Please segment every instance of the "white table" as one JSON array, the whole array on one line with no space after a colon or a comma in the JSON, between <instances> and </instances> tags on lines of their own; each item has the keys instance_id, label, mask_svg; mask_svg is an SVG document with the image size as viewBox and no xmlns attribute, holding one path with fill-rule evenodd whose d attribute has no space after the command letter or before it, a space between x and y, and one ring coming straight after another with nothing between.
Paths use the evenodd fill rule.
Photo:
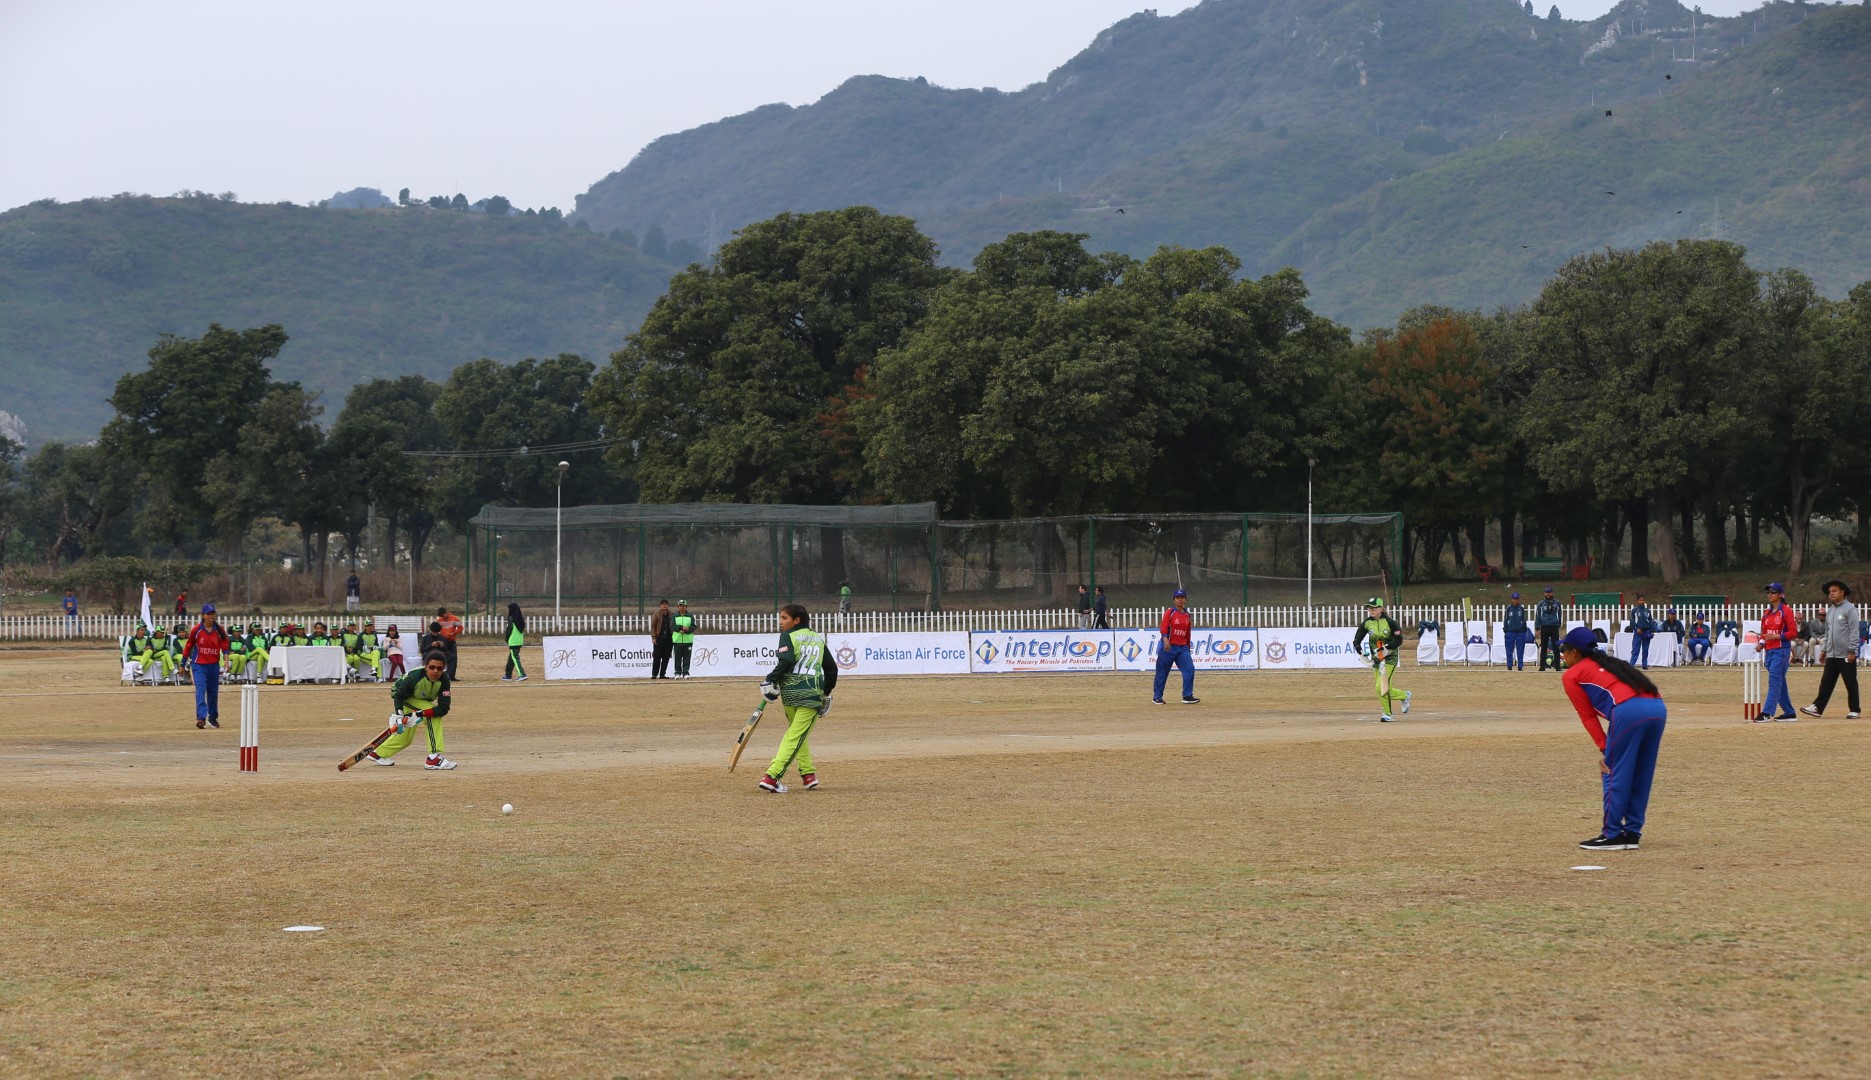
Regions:
<instances>
[{"instance_id":1,"label":"white table","mask_svg":"<svg viewBox=\"0 0 1871 1080\"><path fill-rule=\"evenodd\" d=\"M343 648L338 646L292 646L273 648L268 655L268 677L278 675L285 684L304 681L329 681L341 683L347 681L348 669Z\"/></svg>"}]
</instances>

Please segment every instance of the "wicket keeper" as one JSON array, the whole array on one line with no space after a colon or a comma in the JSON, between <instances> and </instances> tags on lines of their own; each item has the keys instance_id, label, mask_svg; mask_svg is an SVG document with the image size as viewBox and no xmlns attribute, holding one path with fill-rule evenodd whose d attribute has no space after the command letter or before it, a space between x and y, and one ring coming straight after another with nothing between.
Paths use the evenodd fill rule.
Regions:
<instances>
[{"instance_id":1,"label":"wicket keeper","mask_svg":"<svg viewBox=\"0 0 1871 1080\"><path fill-rule=\"evenodd\" d=\"M810 791L819 785L806 739L817 720L829 710L839 671L822 635L808 627L809 612L800 604L787 604L779 614L780 632L777 663L759 689L767 702L781 701L790 722L778 751L757 787L770 793L786 793L787 787L781 782L788 769L797 764L802 788Z\"/></svg>"},{"instance_id":2,"label":"wicket keeper","mask_svg":"<svg viewBox=\"0 0 1871 1080\"><path fill-rule=\"evenodd\" d=\"M1367 656L1372 660L1375 673L1375 686L1380 705L1380 722L1393 722L1395 718L1391 710L1393 702L1401 702L1401 712L1407 714L1411 706L1411 692L1396 688L1392 683L1399 663L1404 637L1403 627L1385 613L1385 602L1380 596L1367 599L1367 617L1358 628L1350 647L1355 652L1363 652L1363 643L1368 636L1371 643Z\"/></svg>"},{"instance_id":3,"label":"wicket keeper","mask_svg":"<svg viewBox=\"0 0 1871 1080\"><path fill-rule=\"evenodd\" d=\"M426 655L423 668L410 672L393 684L392 695L394 711L405 719L397 732L367 756L374 765L393 766L393 756L413 741L415 725L420 722L427 732L430 752L425 761L424 770L441 771L456 769L456 763L443 756L443 731L440 721L450 711L452 682L446 674L448 658L442 650L435 650Z\"/></svg>"}]
</instances>

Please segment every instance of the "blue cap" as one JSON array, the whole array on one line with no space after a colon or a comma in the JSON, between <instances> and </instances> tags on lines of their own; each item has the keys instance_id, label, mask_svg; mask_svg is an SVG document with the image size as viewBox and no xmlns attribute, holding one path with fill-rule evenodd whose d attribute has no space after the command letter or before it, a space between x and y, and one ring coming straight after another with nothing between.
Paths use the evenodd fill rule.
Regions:
<instances>
[{"instance_id":1,"label":"blue cap","mask_svg":"<svg viewBox=\"0 0 1871 1080\"><path fill-rule=\"evenodd\" d=\"M201 614L215 614L217 609L213 603L204 603L201 608Z\"/></svg>"},{"instance_id":2,"label":"blue cap","mask_svg":"<svg viewBox=\"0 0 1871 1080\"><path fill-rule=\"evenodd\" d=\"M1520 599L1521 595L1517 591L1510 594L1512 599Z\"/></svg>"},{"instance_id":3,"label":"blue cap","mask_svg":"<svg viewBox=\"0 0 1871 1080\"><path fill-rule=\"evenodd\" d=\"M1698 620L1702 620L1706 618L1705 613L1699 612L1694 613L1694 619Z\"/></svg>"},{"instance_id":4,"label":"blue cap","mask_svg":"<svg viewBox=\"0 0 1871 1080\"><path fill-rule=\"evenodd\" d=\"M1765 587L1765 591L1771 592L1784 593L1784 586L1779 582L1771 582Z\"/></svg>"},{"instance_id":5,"label":"blue cap","mask_svg":"<svg viewBox=\"0 0 1871 1080\"><path fill-rule=\"evenodd\" d=\"M1182 588L1177 588L1172 595L1172 599L1177 598L1186 598L1187 594Z\"/></svg>"},{"instance_id":6,"label":"blue cap","mask_svg":"<svg viewBox=\"0 0 1871 1080\"><path fill-rule=\"evenodd\" d=\"M1569 631L1561 641L1561 645L1583 653L1589 653L1598 647L1598 642L1592 630L1586 627L1578 627Z\"/></svg>"},{"instance_id":7,"label":"blue cap","mask_svg":"<svg viewBox=\"0 0 1871 1080\"><path fill-rule=\"evenodd\" d=\"M1554 592L1554 588L1550 586L1544 588L1544 592L1550 594Z\"/></svg>"}]
</instances>

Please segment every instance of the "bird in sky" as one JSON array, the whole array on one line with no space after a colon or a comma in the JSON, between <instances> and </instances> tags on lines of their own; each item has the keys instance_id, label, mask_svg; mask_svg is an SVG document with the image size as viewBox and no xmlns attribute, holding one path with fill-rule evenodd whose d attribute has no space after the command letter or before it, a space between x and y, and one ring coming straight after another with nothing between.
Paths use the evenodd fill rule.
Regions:
<instances>
[{"instance_id":1,"label":"bird in sky","mask_svg":"<svg viewBox=\"0 0 1871 1080\"><path fill-rule=\"evenodd\" d=\"M1605 117L1609 118L1613 118L1613 111L1609 109L1605 110Z\"/></svg>"},{"instance_id":2,"label":"bird in sky","mask_svg":"<svg viewBox=\"0 0 1871 1080\"><path fill-rule=\"evenodd\" d=\"M1618 193L1608 190L1603 193L1610 196L1614 196Z\"/></svg>"}]
</instances>

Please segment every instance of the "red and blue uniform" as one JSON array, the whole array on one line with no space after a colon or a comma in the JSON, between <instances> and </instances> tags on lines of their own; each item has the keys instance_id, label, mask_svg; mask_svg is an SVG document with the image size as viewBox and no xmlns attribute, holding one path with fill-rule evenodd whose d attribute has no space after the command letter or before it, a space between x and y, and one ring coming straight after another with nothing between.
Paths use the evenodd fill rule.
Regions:
<instances>
[{"instance_id":1,"label":"red and blue uniform","mask_svg":"<svg viewBox=\"0 0 1871 1080\"><path fill-rule=\"evenodd\" d=\"M1641 835L1667 712L1660 695L1642 693L1619 679L1589 656L1566 669L1561 679L1566 693L1578 712L1582 723L1602 753L1608 771L1603 775L1604 836Z\"/></svg>"},{"instance_id":2,"label":"red and blue uniform","mask_svg":"<svg viewBox=\"0 0 1871 1080\"><path fill-rule=\"evenodd\" d=\"M1153 686L1153 700L1161 702L1171 666L1180 669L1182 677L1182 696L1185 701L1193 701L1194 668L1191 652L1192 615L1186 610L1172 606L1164 612L1159 624L1160 640Z\"/></svg>"},{"instance_id":3,"label":"red and blue uniform","mask_svg":"<svg viewBox=\"0 0 1871 1080\"><path fill-rule=\"evenodd\" d=\"M1787 674L1791 653L1790 644L1799 633L1799 620L1794 610L1782 601L1768 607L1762 616L1759 649L1767 679L1762 715L1790 718L1796 716L1787 685ZM1770 641L1766 635L1770 633L1779 635Z\"/></svg>"}]
</instances>

